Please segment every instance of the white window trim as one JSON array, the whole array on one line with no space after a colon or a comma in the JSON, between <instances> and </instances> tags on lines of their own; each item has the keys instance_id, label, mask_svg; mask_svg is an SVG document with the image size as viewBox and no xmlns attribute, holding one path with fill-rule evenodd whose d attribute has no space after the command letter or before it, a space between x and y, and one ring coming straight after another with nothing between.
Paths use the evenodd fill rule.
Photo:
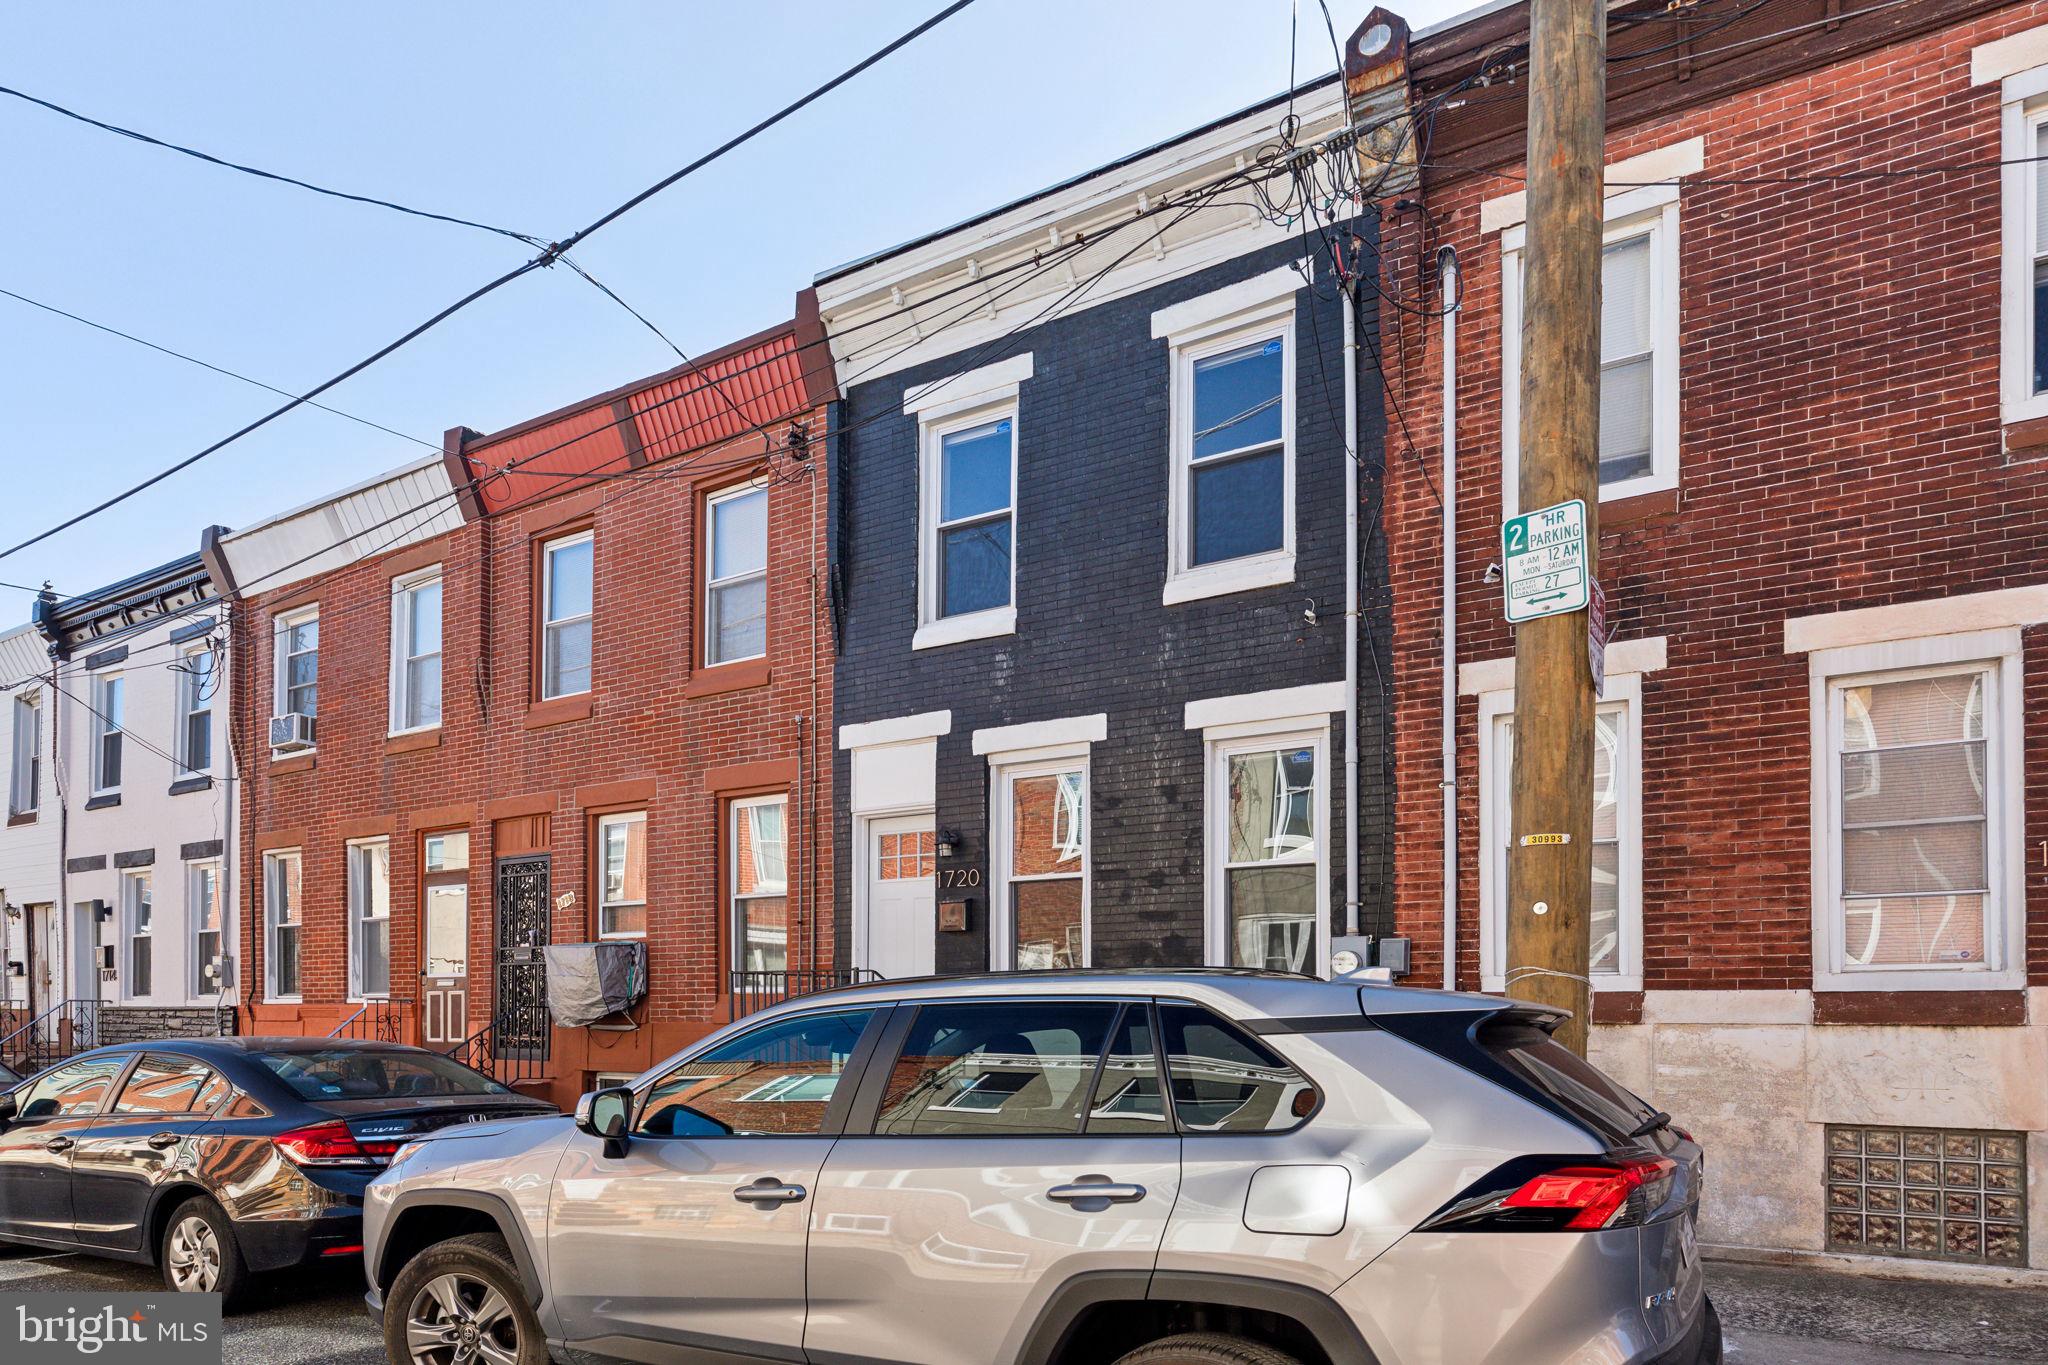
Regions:
<instances>
[{"instance_id":1,"label":"white window trim","mask_svg":"<svg viewBox=\"0 0 2048 1365\"><path fill-rule=\"evenodd\" d=\"M1023 352L974 369L906 389L903 405L905 415L916 415L927 421L940 420L950 414L1003 401L1016 402L1020 385L1034 375L1033 353Z\"/></svg>"},{"instance_id":2,"label":"white window trim","mask_svg":"<svg viewBox=\"0 0 2048 1365\"><path fill-rule=\"evenodd\" d=\"M590 694L594 688L596 669L595 609L597 570L594 547L594 530L586 529L579 532L544 540L540 547L541 578L539 604L539 656L536 662L539 672L538 697L543 701ZM549 691L548 643L550 628L588 620L591 625L591 680L589 685L575 691ZM581 543L591 543L591 603L589 612L558 618L549 618L548 611L551 594L554 553Z\"/></svg>"},{"instance_id":3,"label":"white window trim","mask_svg":"<svg viewBox=\"0 0 2048 1365\"><path fill-rule=\"evenodd\" d=\"M219 980L209 987L203 974L207 964L200 947L202 917L197 893L202 875L210 870L213 876L215 901L219 916L220 955L224 961L228 955L231 937L227 921L228 905L223 878L223 864L221 859L203 859L186 863L186 917L188 924L188 990L192 999L201 1000L220 995L226 988L225 980Z\"/></svg>"},{"instance_id":4,"label":"white window trim","mask_svg":"<svg viewBox=\"0 0 2048 1365\"><path fill-rule=\"evenodd\" d=\"M391 612L388 735L393 736L431 731L441 728L440 720L417 726L408 726L403 722L410 697L407 693L407 664L413 656L408 653L411 647L409 601L415 590L434 584L442 585L440 625L443 647L433 656L445 662L446 595L442 566L437 563L414 573L394 578L391 583ZM442 702L446 698L444 670L442 677Z\"/></svg>"},{"instance_id":5,"label":"white window trim","mask_svg":"<svg viewBox=\"0 0 2048 1365\"><path fill-rule=\"evenodd\" d=\"M1013 813L1009 785L1019 779L1077 771L1081 772L1082 853L1080 879L1082 886L1082 967L1092 966L1092 837L1093 833L1091 743L1088 739L1070 739L990 752L990 824L989 947L990 970L1016 970L1010 864ZM1003 728L1021 732L1029 727L1019 726ZM990 731L977 731L977 741ZM1048 876L1031 880L1055 880Z\"/></svg>"},{"instance_id":6,"label":"white window trim","mask_svg":"<svg viewBox=\"0 0 2048 1365\"><path fill-rule=\"evenodd\" d=\"M346 921L347 975L347 1002L354 1004L387 1001L392 997L391 977L395 957L394 928L398 920L391 902L391 880L389 856L390 839L384 835L347 841L345 845L344 874L344 905ZM363 989L359 925L370 917L359 914L356 882L357 850L378 847L386 849L386 952L387 980L385 991L372 993ZM304 912L301 908L301 934L303 939ZM369 904L366 887L363 905Z\"/></svg>"},{"instance_id":7,"label":"white window trim","mask_svg":"<svg viewBox=\"0 0 2048 1365\"><path fill-rule=\"evenodd\" d=\"M10 735L9 816L38 814L40 807L40 773L42 714L41 696L38 691L28 690L13 694L8 701L13 727Z\"/></svg>"},{"instance_id":8,"label":"white window trim","mask_svg":"<svg viewBox=\"0 0 2048 1365\"><path fill-rule=\"evenodd\" d=\"M1226 884L1228 791L1227 760L1232 753L1298 746L1311 747L1315 751L1316 943L1316 975L1329 976L1331 876L1335 851L1331 846L1330 791L1331 726L1326 713L1216 726L1204 731L1204 962L1213 966L1231 966L1231 947Z\"/></svg>"},{"instance_id":9,"label":"white window trim","mask_svg":"<svg viewBox=\"0 0 2048 1365\"><path fill-rule=\"evenodd\" d=\"M998 391L992 402L985 392L978 403L944 405L919 411L918 625L912 641L913 651L1015 633L1019 552L1018 472L1021 461L1021 425L1015 384ZM1010 590L1008 604L953 616L939 616L939 521L942 440L950 433L1006 419L1011 423L1010 490L1008 514L1010 523Z\"/></svg>"},{"instance_id":10,"label":"white window trim","mask_svg":"<svg viewBox=\"0 0 2048 1365\"><path fill-rule=\"evenodd\" d=\"M842 751L937 738L951 733L953 713L948 709L867 722L849 723L839 727L837 744Z\"/></svg>"},{"instance_id":11,"label":"white window trim","mask_svg":"<svg viewBox=\"0 0 2048 1365\"><path fill-rule=\"evenodd\" d=\"M1617 973L1591 976L1594 991L1634 992L1643 990L1642 814L1643 730L1641 675L1609 673L1600 701L1601 708L1619 707L1624 715L1622 741L1627 758L1617 794L1616 811L1620 851L1618 876L1620 904ZM1480 943L1481 990L1504 993L1507 890L1500 851L1506 843L1511 812L1502 800L1509 774L1503 772L1496 736L1498 718L1514 714L1515 694L1511 688L1480 694L1477 709L1480 795L1479 820Z\"/></svg>"},{"instance_id":12,"label":"white window trim","mask_svg":"<svg viewBox=\"0 0 2048 1365\"><path fill-rule=\"evenodd\" d=\"M277 614L273 619L273 693L272 716L288 715L288 686L287 667L290 632L294 626L319 621L320 611L316 603ZM316 716L314 733L316 744L302 749L287 751L272 750L272 761L314 752L317 747L318 728ZM315 688L319 686L319 662L320 646L315 646Z\"/></svg>"},{"instance_id":13,"label":"white window trim","mask_svg":"<svg viewBox=\"0 0 2048 1365\"><path fill-rule=\"evenodd\" d=\"M789 815L790 802L787 794L778 792L735 799L728 803L725 834L728 842L727 871L723 896L723 913L731 940L729 969L736 972L745 972L745 942L741 935L742 922L739 913L741 901L769 898L757 894L743 898L739 892L738 832L744 811L765 806L779 806L783 809L785 933L785 965L794 961L796 944L790 934L796 920L789 912L793 889L788 877L791 834Z\"/></svg>"},{"instance_id":14,"label":"white window trim","mask_svg":"<svg viewBox=\"0 0 2048 1365\"><path fill-rule=\"evenodd\" d=\"M2037 229L2034 187L2037 176L2048 173L2041 164L2032 162L2034 134L2048 118L2048 65L2004 77L2001 90L2001 155L2005 162L2001 175L2001 417L2006 424L2048 416L2048 391L2033 393L2034 272L2032 247Z\"/></svg>"},{"instance_id":15,"label":"white window trim","mask_svg":"<svg viewBox=\"0 0 2048 1365\"><path fill-rule=\"evenodd\" d=\"M647 937L644 931L610 931L605 928L605 909L613 905L628 908L638 905L645 912L648 902L644 899L637 902L629 900L610 902L605 899L606 849L606 835L609 828L615 825L640 825L643 830L642 839L646 838L647 811L617 812L599 816L597 827L597 861L598 883L596 890L598 935L601 940L638 940Z\"/></svg>"},{"instance_id":16,"label":"white window trim","mask_svg":"<svg viewBox=\"0 0 2048 1365\"><path fill-rule=\"evenodd\" d=\"M1285 294L1228 312L1196 311L1179 314L1185 325L1169 335L1170 403L1167 565L1161 603L1172 605L1292 582L1295 576L1298 434L1297 430L1295 289L1302 287L1301 277L1288 267L1294 285ZM1197 361L1259 340L1278 338L1283 346L1281 397L1283 536L1279 549L1199 566L1193 564L1192 488L1193 366ZM1197 298L1174 308L1188 310L1206 302ZM1155 314L1154 336L1160 335L1160 314ZM1237 302L1246 295L1222 300L1218 305Z\"/></svg>"},{"instance_id":17,"label":"white window trim","mask_svg":"<svg viewBox=\"0 0 2048 1365\"><path fill-rule=\"evenodd\" d=\"M1331 682L1196 700L1184 704L1184 729L1203 729L1208 737L1263 733L1269 730L1302 728L1322 722L1328 714L1346 709L1345 685L1341 682Z\"/></svg>"},{"instance_id":18,"label":"white window trim","mask_svg":"<svg viewBox=\"0 0 2048 1365\"><path fill-rule=\"evenodd\" d=\"M183 652L179 659L184 668L178 673L174 692L177 731L174 740L177 774L181 777L202 776L212 772L213 725L211 717L213 698L200 699L199 674L190 671L195 660L209 659L209 676L217 692L219 679L212 674L222 663L209 645L203 644ZM204 766L193 766L189 742L189 723L191 716L209 714L209 760Z\"/></svg>"},{"instance_id":19,"label":"white window trim","mask_svg":"<svg viewBox=\"0 0 2048 1365\"><path fill-rule=\"evenodd\" d=\"M305 930L303 856L301 848L265 850L262 855L265 988L265 1001L280 1003L299 1003L303 997L304 945ZM297 863L300 871L299 940L295 952L301 990L286 994L278 993L276 968L277 958L278 903L274 896L277 875L273 869L287 862Z\"/></svg>"},{"instance_id":20,"label":"white window trim","mask_svg":"<svg viewBox=\"0 0 2048 1365\"><path fill-rule=\"evenodd\" d=\"M721 503L756 494L767 496L768 480L764 477L718 491L705 499L703 560L704 566L703 600L702 667L713 668L767 657L768 634L765 619L761 649L751 654L738 654L713 660L711 656L716 618L712 605L715 590L759 579L764 585L764 609L769 556L768 515L764 508L763 517L762 568L719 579L713 577L717 528L716 508Z\"/></svg>"},{"instance_id":21,"label":"white window trim","mask_svg":"<svg viewBox=\"0 0 2048 1365\"><path fill-rule=\"evenodd\" d=\"M2020 989L2026 986L2024 843L2023 665L2020 630L2011 628L1814 651L1809 656L1814 989L1900 991ZM1985 716L1994 729L1986 743L1986 847L1989 900L1986 911L1984 964L1946 968L1845 968L1843 938L1836 911L1840 898L1839 767L1833 747L1835 697L1848 685L1977 663L1992 669L1992 697Z\"/></svg>"},{"instance_id":22,"label":"white window trim","mask_svg":"<svg viewBox=\"0 0 2048 1365\"><path fill-rule=\"evenodd\" d=\"M121 875L119 890L120 962L121 996L124 1001L151 1001L159 995L156 989L160 963L157 951L156 914L152 869L125 870ZM135 991L134 972L134 945L141 938L148 938L151 947L150 960L151 989L147 993ZM150 889L151 910L149 933L138 935L136 912L139 906L134 890L140 884Z\"/></svg>"},{"instance_id":23,"label":"white window trim","mask_svg":"<svg viewBox=\"0 0 2048 1365\"><path fill-rule=\"evenodd\" d=\"M109 785L104 784L104 740L109 734L121 734L121 764L124 782L128 763L125 723L110 719L106 689L112 686L122 686L121 711L125 712L127 703L122 673L107 673L93 676L89 692L93 699L90 716L92 749L90 757L91 795L95 797L118 795L122 792L122 780Z\"/></svg>"},{"instance_id":24,"label":"white window trim","mask_svg":"<svg viewBox=\"0 0 2048 1365\"><path fill-rule=\"evenodd\" d=\"M1648 233L1651 239L1651 328L1653 340L1652 402L1653 406L1652 471L1648 474L1601 487L1599 497L1604 502L1678 488L1680 477L1680 234L1678 186L1661 184L1641 187L1606 199L1603 246ZM1519 224L1503 231L1501 241L1502 386L1501 396L1502 496L1505 516L1517 515L1520 435L1521 259L1527 228Z\"/></svg>"}]
</instances>

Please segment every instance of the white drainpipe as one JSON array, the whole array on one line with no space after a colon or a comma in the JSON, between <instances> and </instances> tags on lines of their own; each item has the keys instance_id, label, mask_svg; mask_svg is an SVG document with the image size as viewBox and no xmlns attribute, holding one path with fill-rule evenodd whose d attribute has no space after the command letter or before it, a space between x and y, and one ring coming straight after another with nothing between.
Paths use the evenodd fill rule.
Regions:
<instances>
[{"instance_id":1,"label":"white drainpipe","mask_svg":"<svg viewBox=\"0 0 2048 1365\"><path fill-rule=\"evenodd\" d=\"M1358 682L1359 616L1359 507L1356 381L1358 360L1356 307L1350 285L1343 287L1344 362L1345 538L1346 589L1344 651L1344 699L1345 807L1349 830L1346 842L1345 896L1345 934L1356 935L1360 932L1359 781L1358 743L1359 723Z\"/></svg>"},{"instance_id":2,"label":"white drainpipe","mask_svg":"<svg viewBox=\"0 0 2048 1365\"><path fill-rule=\"evenodd\" d=\"M1445 300L1443 320L1442 469L1442 606L1441 751L1443 919L1443 989L1456 989L1458 889L1457 768L1456 731L1457 705L1456 585L1457 527L1456 441L1456 380L1459 279L1455 250L1447 246L1439 253L1441 298Z\"/></svg>"}]
</instances>

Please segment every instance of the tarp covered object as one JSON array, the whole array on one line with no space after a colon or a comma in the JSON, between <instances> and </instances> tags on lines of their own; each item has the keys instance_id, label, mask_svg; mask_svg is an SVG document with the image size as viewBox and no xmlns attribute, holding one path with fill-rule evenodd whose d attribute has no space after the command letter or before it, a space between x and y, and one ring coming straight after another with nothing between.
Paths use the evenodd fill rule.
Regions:
<instances>
[{"instance_id":1,"label":"tarp covered object","mask_svg":"<svg viewBox=\"0 0 2048 1365\"><path fill-rule=\"evenodd\" d=\"M553 1023L566 1027L581 1027L626 1010L645 997L647 976L645 942L636 940L551 945L545 948L547 997Z\"/></svg>"}]
</instances>

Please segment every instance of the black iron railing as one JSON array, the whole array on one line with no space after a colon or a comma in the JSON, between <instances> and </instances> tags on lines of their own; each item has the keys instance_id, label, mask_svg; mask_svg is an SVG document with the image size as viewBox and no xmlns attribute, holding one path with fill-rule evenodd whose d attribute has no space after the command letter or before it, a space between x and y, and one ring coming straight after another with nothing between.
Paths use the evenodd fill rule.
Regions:
<instances>
[{"instance_id":1,"label":"black iron railing","mask_svg":"<svg viewBox=\"0 0 2048 1365\"><path fill-rule=\"evenodd\" d=\"M362 1002L358 1009L326 1036L333 1038L346 1038L385 1042L405 1043L410 1041L414 1004L410 998L395 997Z\"/></svg>"},{"instance_id":2,"label":"black iron railing","mask_svg":"<svg viewBox=\"0 0 2048 1365\"><path fill-rule=\"evenodd\" d=\"M495 1018L446 1051L445 1055L504 1084L513 1085L550 1079L545 1055L526 1045L501 1048Z\"/></svg>"},{"instance_id":3,"label":"black iron railing","mask_svg":"<svg viewBox=\"0 0 2048 1365\"><path fill-rule=\"evenodd\" d=\"M25 1075L31 1075L71 1056L98 1046L100 1038L100 1002L96 999L67 999L21 1023L0 1040L0 1060Z\"/></svg>"},{"instance_id":4,"label":"black iron railing","mask_svg":"<svg viewBox=\"0 0 2048 1365\"><path fill-rule=\"evenodd\" d=\"M734 970L730 976L730 1001L729 1018L735 1020L788 999L824 990L882 980L881 975L869 969L851 968L771 971Z\"/></svg>"}]
</instances>

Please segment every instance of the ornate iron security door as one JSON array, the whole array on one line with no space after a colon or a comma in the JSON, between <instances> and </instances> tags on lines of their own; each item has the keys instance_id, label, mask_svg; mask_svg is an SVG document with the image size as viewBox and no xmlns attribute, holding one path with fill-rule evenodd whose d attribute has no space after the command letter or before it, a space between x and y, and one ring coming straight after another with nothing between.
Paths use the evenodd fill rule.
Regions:
<instances>
[{"instance_id":1,"label":"ornate iron security door","mask_svg":"<svg viewBox=\"0 0 2048 1365\"><path fill-rule=\"evenodd\" d=\"M544 948L550 940L549 913L550 858L541 856L500 859L496 871L497 950L496 955L495 1050L499 1057L546 1058L549 1049L550 1031L545 992Z\"/></svg>"}]
</instances>

